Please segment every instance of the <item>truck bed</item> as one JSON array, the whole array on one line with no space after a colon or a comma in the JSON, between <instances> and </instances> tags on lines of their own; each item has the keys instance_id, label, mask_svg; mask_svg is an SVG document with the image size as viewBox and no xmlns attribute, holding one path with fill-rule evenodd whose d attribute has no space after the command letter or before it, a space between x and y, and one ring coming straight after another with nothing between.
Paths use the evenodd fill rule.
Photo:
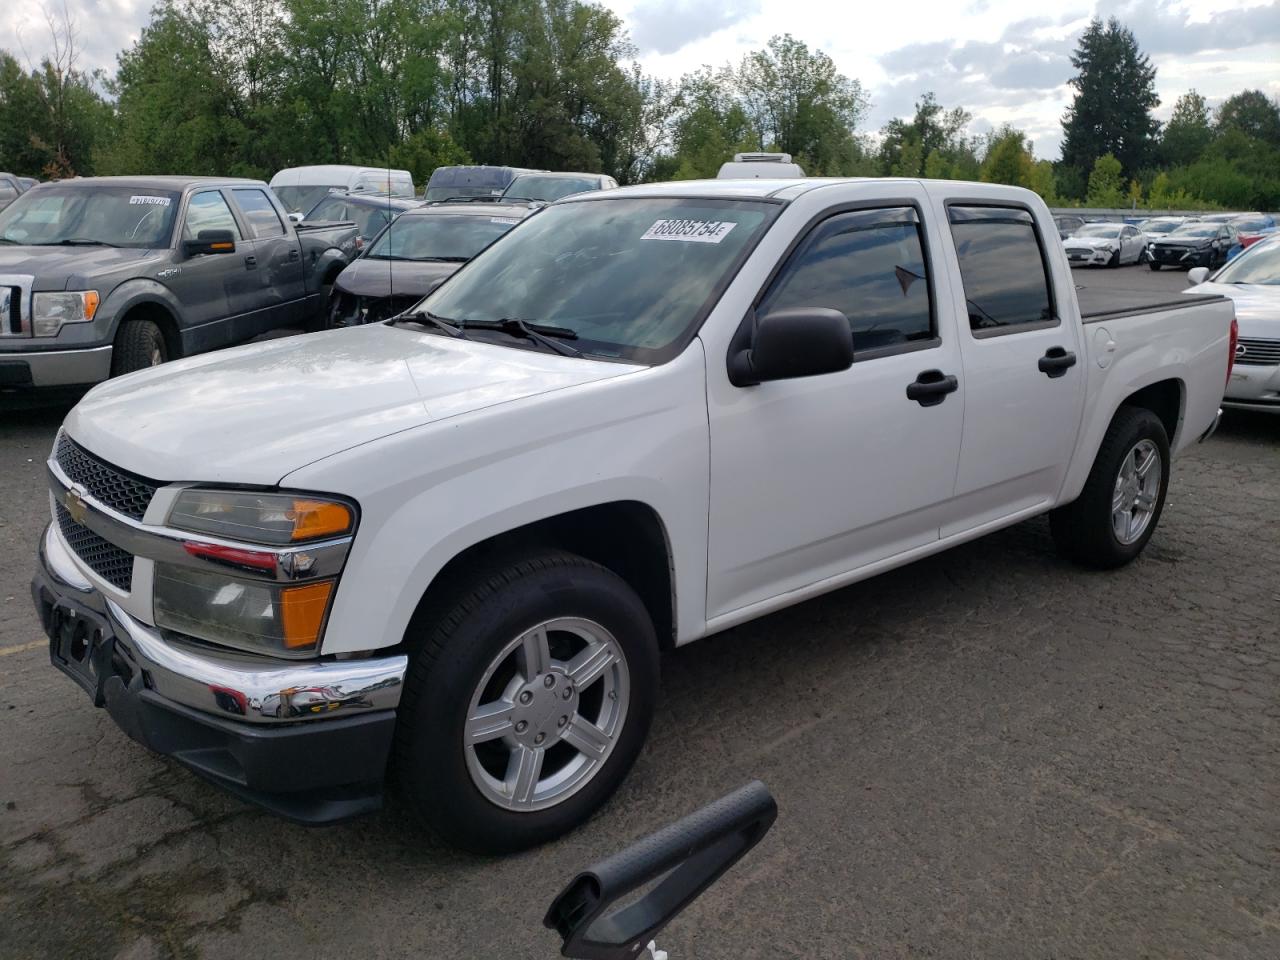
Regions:
<instances>
[{"instance_id":1,"label":"truck bed","mask_svg":"<svg viewBox=\"0 0 1280 960\"><path fill-rule=\"evenodd\" d=\"M1182 293L1173 294L1145 291L1120 291L1103 288L1077 287L1076 291L1083 322L1087 324L1122 317L1157 312L1224 300L1222 295L1190 295Z\"/></svg>"}]
</instances>

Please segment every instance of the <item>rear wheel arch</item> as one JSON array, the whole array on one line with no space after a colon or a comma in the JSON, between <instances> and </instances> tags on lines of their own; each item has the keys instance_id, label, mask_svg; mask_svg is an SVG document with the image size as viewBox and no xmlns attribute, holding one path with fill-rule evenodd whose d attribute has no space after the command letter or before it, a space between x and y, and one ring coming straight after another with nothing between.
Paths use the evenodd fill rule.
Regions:
<instances>
[{"instance_id":1,"label":"rear wheel arch","mask_svg":"<svg viewBox=\"0 0 1280 960\"><path fill-rule=\"evenodd\" d=\"M1186 387L1182 380L1175 378L1170 378L1153 383L1134 392L1121 401L1120 407L1135 407L1149 410L1158 417L1163 425L1171 447L1176 446L1176 439L1182 419L1185 402Z\"/></svg>"}]
</instances>

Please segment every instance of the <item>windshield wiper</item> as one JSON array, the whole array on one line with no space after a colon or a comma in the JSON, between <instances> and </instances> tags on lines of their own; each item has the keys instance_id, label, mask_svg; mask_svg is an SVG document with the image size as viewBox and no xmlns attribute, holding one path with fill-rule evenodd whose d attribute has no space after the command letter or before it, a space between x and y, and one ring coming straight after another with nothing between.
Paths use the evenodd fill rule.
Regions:
<instances>
[{"instance_id":1,"label":"windshield wiper","mask_svg":"<svg viewBox=\"0 0 1280 960\"><path fill-rule=\"evenodd\" d=\"M496 321L462 321L459 325L464 328L475 329L496 330L514 337L523 337L565 356L581 357L582 353L576 349L551 338L556 337L563 339L578 339L578 334L569 328L528 322L522 319L512 318L503 318Z\"/></svg>"},{"instance_id":2,"label":"windshield wiper","mask_svg":"<svg viewBox=\"0 0 1280 960\"><path fill-rule=\"evenodd\" d=\"M470 257L456 256L426 256L412 259L425 262L449 262L464 263L469 261Z\"/></svg>"},{"instance_id":3,"label":"windshield wiper","mask_svg":"<svg viewBox=\"0 0 1280 960\"><path fill-rule=\"evenodd\" d=\"M119 245L105 241L86 238L70 238L57 241L51 244L41 244L45 245L84 246L97 246L118 247Z\"/></svg>"},{"instance_id":4,"label":"windshield wiper","mask_svg":"<svg viewBox=\"0 0 1280 960\"><path fill-rule=\"evenodd\" d=\"M403 322L410 322L435 328L451 337L466 339L466 335L460 324L453 320L436 315L428 311L417 311L399 315L386 322L393 324Z\"/></svg>"}]
</instances>

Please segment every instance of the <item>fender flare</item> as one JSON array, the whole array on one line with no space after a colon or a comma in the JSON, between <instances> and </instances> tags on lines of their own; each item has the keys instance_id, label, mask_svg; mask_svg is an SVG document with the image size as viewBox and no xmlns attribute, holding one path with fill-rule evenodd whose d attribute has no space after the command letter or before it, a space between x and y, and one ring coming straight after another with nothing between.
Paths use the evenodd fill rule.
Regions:
<instances>
[{"instance_id":1,"label":"fender flare","mask_svg":"<svg viewBox=\"0 0 1280 960\"><path fill-rule=\"evenodd\" d=\"M180 343L183 331L181 305L169 289L159 282L144 278L139 278L126 281L115 288L109 293L100 312L108 317L106 340L114 341L122 317L137 306L148 304L161 307L174 319L176 334Z\"/></svg>"}]
</instances>

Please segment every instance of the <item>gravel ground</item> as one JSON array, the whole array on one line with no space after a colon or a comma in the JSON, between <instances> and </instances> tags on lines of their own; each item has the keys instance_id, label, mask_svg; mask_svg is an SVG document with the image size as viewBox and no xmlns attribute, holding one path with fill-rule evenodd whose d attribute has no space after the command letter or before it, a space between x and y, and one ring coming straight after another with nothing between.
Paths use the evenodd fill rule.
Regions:
<instances>
[{"instance_id":1,"label":"gravel ground","mask_svg":"<svg viewBox=\"0 0 1280 960\"><path fill-rule=\"evenodd\" d=\"M779 798L780 821L758 849L675 922L661 940L674 958L887 957L1079 958L1278 958L1280 945L1280 418L1230 413L1218 435L1177 462L1162 525L1141 561L1111 574L1086 573L1055 558L1043 518L693 645L664 658L663 694L651 742L621 793L590 824L559 843L507 860L480 860L435 847L394 809L349 825L308 831L244 806L131 742L49 664L26 589L37 537L49 512L41 465L64 409L7 414L0 435L0 665L0 958L233 958L275 956L553 958L559 944L539 923L549 899L580 867L754 777L762 778ZM1132 268L1076 274L1081 283L1179 289L1186 277Z\"/></svg>"}]
</instances>

